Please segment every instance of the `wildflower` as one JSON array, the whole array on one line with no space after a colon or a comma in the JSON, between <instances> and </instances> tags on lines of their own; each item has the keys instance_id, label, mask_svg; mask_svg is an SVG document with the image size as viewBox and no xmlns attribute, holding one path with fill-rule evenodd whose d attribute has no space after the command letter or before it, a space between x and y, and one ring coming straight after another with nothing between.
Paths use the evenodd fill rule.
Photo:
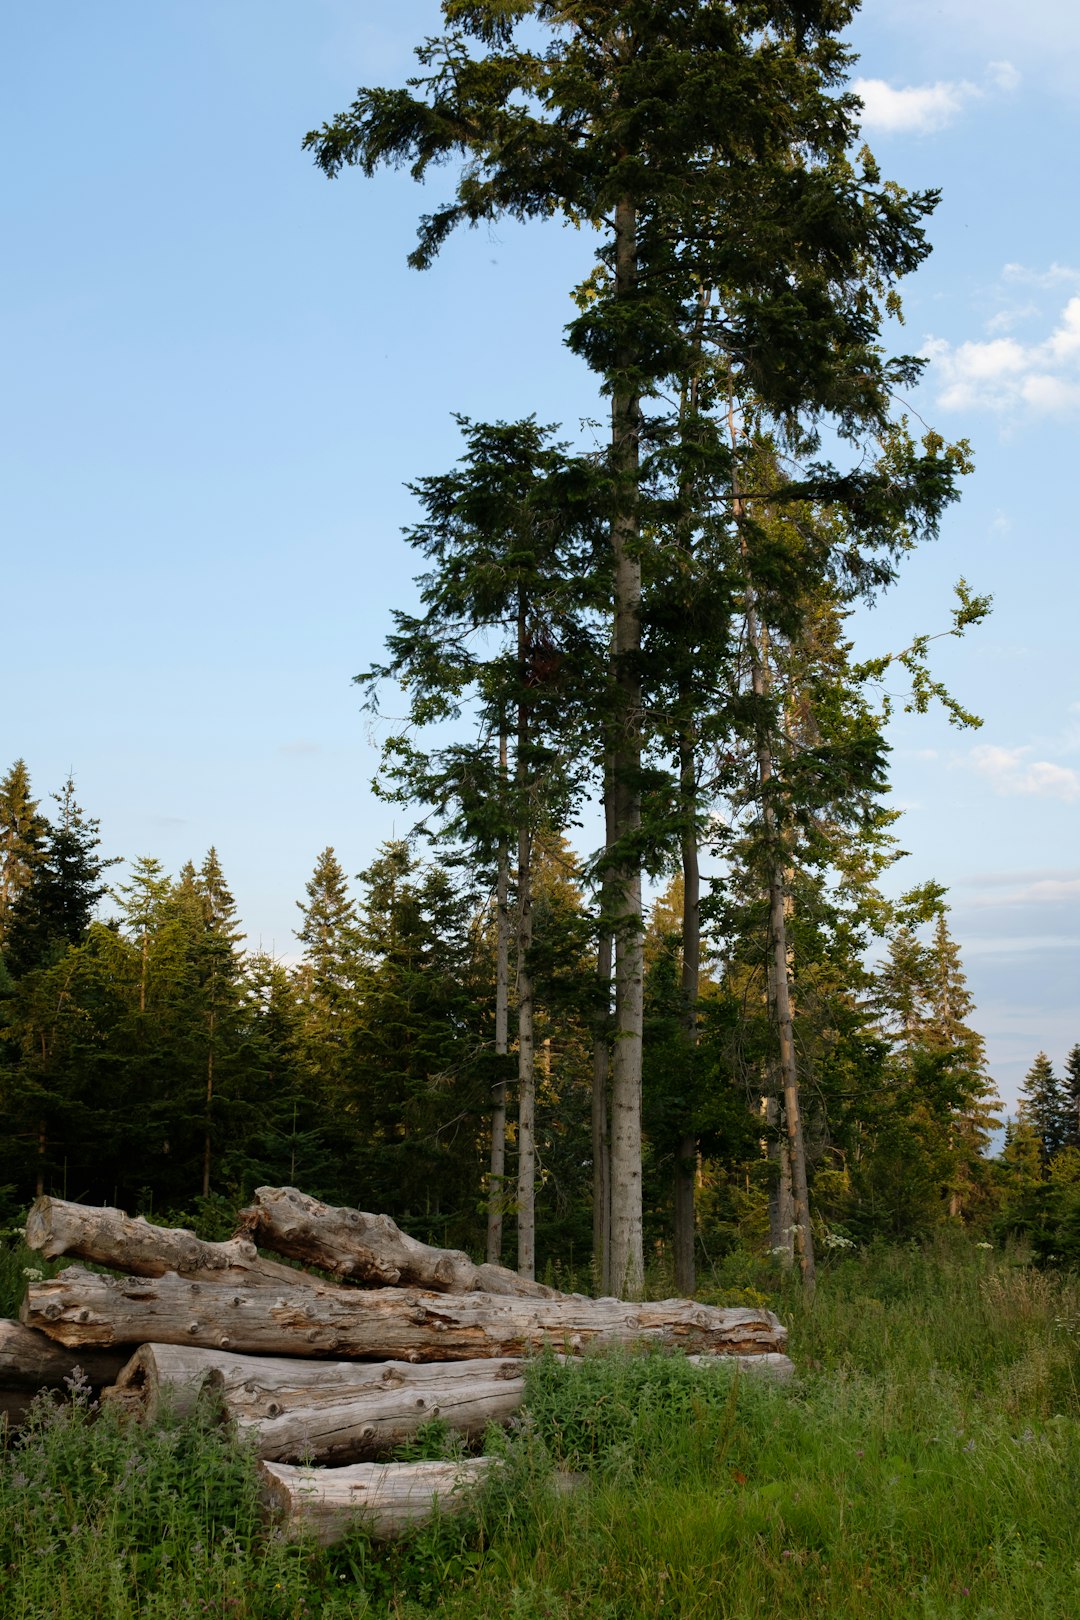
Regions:
<instances>
[{"instance_id":1,"label":"wildflower","mask_svg":"<svg viewBox=\"0 0 1080 1620\"><path fill-rule=\"evenodd\" d=\"M975 1248L983 1250L992 1250L993 1246L990 1242L984 1241L980 1241L975 1244Z\"/></svg>"},{"instance_id":2,"label":"wildflower","mask_svg":"<svg viewBox=\"0 0 1080 1620\"><path fill-rule=\"evenodd\" d=\"M23 1268L23 1275L29 1282L37 1282L42 1280L43 1276L43 1272L37 1267L28 1266Z\"/></svg>"}]
</instances>

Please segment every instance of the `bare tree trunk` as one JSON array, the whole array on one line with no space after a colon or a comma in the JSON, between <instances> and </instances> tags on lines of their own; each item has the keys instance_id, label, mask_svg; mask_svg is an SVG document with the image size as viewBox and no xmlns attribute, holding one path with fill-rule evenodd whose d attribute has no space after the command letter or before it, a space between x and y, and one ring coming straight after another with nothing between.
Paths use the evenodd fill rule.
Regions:
<instances>
[{"instance_id":1,"label":"bare tree trunk","mask_svg":"<svg viewBox=\"0 0 1080 1620\"><path fill-rule=\"evenodd\" d=\"M808 1197L806 1159L801 1113L791 1000L784 856L779 837L775 813L768 795L775 774L770 740L763 724L759 722L756 745L759 781L763 792L762 811L768 856L769 946L768 961L772 987L772 1016L778 1047L792 1196L792 1221L796 1253L805 1288L812 1294L816 1276ZM763 702L769 694L769 673L761 643L760 629L752 593L747 594L747 623L754 695Z\"/></svg>"},{"instance_id":2,"label":"bare tree trunk","mask_svg":"<svg viewBox=\"0 0 1080 1620\"><path fill-rule=\"evenodd\" d=\"M517 1185L518 1273L531 1280L535 1271L535 1107L536 1101L533 1002L533 981L528 959L532 943L531 878L531 833L524 825L519 832L518 890L517 996L518 1006L518 1178Z\"/></svg>"},{"instance_id":3,"label":"bare tree trunk","mask_svg":"<svg viewBox=\"0 0 1080 1620\"><path fill-rule=\"evenodd\" d=\"M509 850L507 838L501 837L499 842L496 896L496 990L494 1047L497 1060L505 1059L508 1050L509 924ZM506 1121L506 1084L501 1073L493 1089L486 1259L488 1264L501 1265L504 1196ZM499 750L500 778L506 782L508 742L505 726L500 729Z\"/></svg>"},{"instance_id":4,"label":"bare tree trunk","mask_svg":"<svg viewBox=\"0 0 1080 1620\"><path fill-rule=\"evenodd\" d=\"M597 1003L593 1047L593 1071L591 1116L593 1168L593 1268L596 1289L603 1295L611 1291L611 1170L610 1145L611 987L614 942L610 927L610 891L606 875L600 893L600 928L597 944ZM610 795L605 785L606 844L611 844L612 807Z\"/></svg>"},{"instance_id":5,"label":"bare tree trunk","mask_svg":"<svg viewBox=\"0 0 1080 1620\"><path fill-rule=\"evenodd\" d=\"M684 737L680 745L680 789L685 820L682 837L683 905L682 930L682 969L681 978L684 1035L691 1061L698 1042L698 1003L700 984L700 871L695 810L697 793L696 774L692 747ZM696 1285L695 1254L696 1229L694 1196L697 1171L697 1139L689 1129L680 1136L676 1151L674 1215L674 1258L676 1291L690 1297Z\"/></svg>"},{"instance_id":6,"label":"bare tree trunk","mask_svg":"<svg viewBox=\"0 0 1080 1620\"><path fill-rule=\"evenodd\" d=\"M611 457L617 492L611 528L614 568L613 674L616 711L611 731L610 767L606 774L612 812L608 854L615 942L615 1023L611 1092L611 1283L617 1294L640 1297L644 1282L641 1163L641 1096L644 964L640 838L641 690L639 667L641 582L639 497L638 492L640 405L638 394L627 384L617 384L613 394ZM615 207L615 299L631 299L637 284L637 209L630 197L620 198ZM632 375L636 357L631 346L617 356L617 369L625 376Z\"/></svg>"},{"instance_id":7,"label":"bare tree trunk","mask_svg":"<svg viewBox=\"0 0 1080 1620\"><path fill-rule=\"evenodd\" d=\"M518 815L517 928L518 1089L518 1167L517 1194L518 1274L531 1280L535 1273L535 1067L533 981L529 957L532 944L532 905L531 886L532 822L528 777L529 718L525 695L527 668L527 630L525 597L520 593L518 613L518 651L521 687L518 709L516 773Z\"/></svg>"},{"instance_id":8,"label":"bare tree trunk","mask_svg":"<svg viewBox=\"0 0 1080 1620\"><path fill-rule=\"evenodd\" d=\"M770 1186L769 1201L770 1249L786 1268L793 1265L795 1253L794 1232L794 1214L789 1153L786 1136L770 1134L767 1151L770 1162L775 1166L775 1179ZM775 1089L766 1099L765 1116L771 1132L776 1132L781 1124L782 1107L780 1099L780 1080L777 1072Z\"/></svg>"},{"instance_id":9,"label":"bare tree trunk","mask_svg":"<svg viewBox=\"0 0 1080 1620\"><path fill-rule=\"evenodd\" d=\"M202 1176L202 1197L208 1197L210 1189L211 1151L211 1113L214 1090L214 1063L215 1013L212 1008L209 1017L209 1042L207 1059L206 1111Z\"/></svg>"}]
</instances>

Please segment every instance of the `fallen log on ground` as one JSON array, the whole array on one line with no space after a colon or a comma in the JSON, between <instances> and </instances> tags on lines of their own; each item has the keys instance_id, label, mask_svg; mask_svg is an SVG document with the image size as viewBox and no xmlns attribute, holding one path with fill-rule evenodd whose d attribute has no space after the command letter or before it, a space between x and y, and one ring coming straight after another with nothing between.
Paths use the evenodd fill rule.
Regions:
<instances>
[{"instance_id":1,"label":"fallen log on ground","mask_svg":"<svg viewBox=\"0 0 1080 1620\"><path fill-rule=\"evenodd\" d=\"M685 1358L695 1366L713 1367L724 1366L733 1362L741 1372L747 1372L772 1378L779 1382L786 1382L794 1376L794 1364L786 1354L772 1351L757 1355L724 1356L691 1354Z\"/></svg>"},{"instance_id":2,"label":"fallen log on ground","mask_svg":"<svg viewBox=\"0 0 1080 1620\"><path fill-rule=\"evenodd\" d=\"M374 1539L393 1539L430 1521L436 1513L447 1515L460 1512L469 1505L473 1490L491 1468L498 1466L498 1459L484 1457L453 1462L363 1463L333 1470L297 1467L266 1461L260 1464L265 1499L287 1539L310 1536L325 1546L339 1540L359 1523Z\"/></svg>"},{"instance_id":3,"label":"fallen log on ground","mask_svg":"<svg viewBox=\"0 0 1080 1620\"><path fill-rule=\"evenodd\" d=\"M119 1406L153 1421L165 1406L180 1417L189 1414L205 1391L212 1390L240 1434L254 1438L260 1457L284 1462L351 1462L383 1456L415 1435L420 1426L436 1417L471 1440L482 1436L489 1423L507 1424L519 1407L525 1390L523 1362L507 1358L432 1364L331 1362L237 1355L187 1346L145 1344L139 1348L102 1396L102 1405Z\"/></svg>"},{"instance_id":4,"label":"fallen log on ground","mask_svg":"<svg viewBox=\"0 0 1080 1620\"><path fill-rule=\"evenodd\" d=\"M161 1227L113 1208L88 1206L44 1196L33 1204L26 1221L26 1245L49 1259L71 1256L139 1276L156 1277L171 1271L193 1279L232 1280L250 1285L262 1282L280 1288L284 1282L294 1287L306 1281L306 1274L258 1254L255 1243L243 1236L219 1243L204 1241L187 1229Z\"/></svg>"},{"instance_id":5,"label":"fallen log on ground","mask_svg":"<svg viewBox=\"0 0 1080 1620\"><path fill-rule=\"evenodd\" d=\"M512 1356L546 1347L578 1354L587 1344L658 1343L689 1352L756 1355L785 1348L786 1332L772 1312L756 1308L714 1308L683 1300L637 1303L569 1295L549 1300L478 1294L452 1295L397 1288L358 1290L310 1282L288 1291L185 1279L170 1273L155 1279L108 1277L71 1266L54 1279L29 1285L20 1320L71 1347L154 1343L185 1344L245 1353L421 1362Z\"/></svg>"},{"instance_id":6,"label":"fallen log on ground","mask_svg":"<svg viewBox=\"0 0 1080 1620\"><path fill-rule=\"evenodd\" d=\"M94 1388L113 1383L124 1363L123 1353L119 1350L84 1347L78 1355L41 1332L17 1322L0 1318L0 1388L6 1392L26 1391L31 1395L42 1388L62 1388L73 1375L77 1366L81 1368L88 1383Z\"/></svg>"},{"instance_id":7,"label":"fallen log on ground","mask_svg":"<svg viewBox=\"0 0 1080 1620\"><path fill-rule=\"evenodd\" d=\"M465 1252L431 1247L403 1233L389 1216L329 1206L293 1188L257 1188L252 1206L240 1212L240 1229L265 1248L347 1279L375 1286L420 1287L434 1292L506 1294L534 1298L560 1298L558 1291L524 1278L505 1267L473 1262Z\"/></svg>"}]
</instances>

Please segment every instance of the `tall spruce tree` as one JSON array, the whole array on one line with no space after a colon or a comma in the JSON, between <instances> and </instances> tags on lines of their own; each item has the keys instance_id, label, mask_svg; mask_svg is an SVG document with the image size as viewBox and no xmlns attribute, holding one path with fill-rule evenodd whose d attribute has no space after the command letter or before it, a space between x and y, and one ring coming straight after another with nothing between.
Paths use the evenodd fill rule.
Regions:
<instances>
[{"instance_id":1,"label":"tall spruce tree","mask_svg":"<svg viewBox=\"0 0 1080 1620\"><path fill-rule=\"evenodd\" d=\"M886 419L890 384L916 374L912 361L887 362L878 338L889 283L916 266L927 250L920 224L936 200L882 185L871 160L856 169L848 158L859 103L840 88L850 57L838 37L855 9L843 0L673 5L663 0L443 0L448 32L417 52L425 74L400 91L362 90L349 110L306 139L328 176L353 163L370 175L381 163L409 163L416 178L453 155L462 165L454 199L424 219L412 264L426 268L456 224L556 215L601 232L599 262L568 338L612 401L604 502L610 531L612 723L606 728L607 906L616 940L611 1152L612 1281L632 1293L642 1285L640 1113L643 994L641 859L643 713L641 682L642 453L652 433L645 409L685 367L693 311L702 285L723 289L710 318L710 343L749 383L764 408L787 420L831 414L843 434Z\"/></svg>"},{"instance_id":2,"label":"tall spruce tree","mask_svg":"<svg viewBox=\"0 0 1080 1620\"><path fill-rule=\"evenodd\" d=\"M1068 1118L1065 1136L1065 1142L1068 1147L1080 1148L1080 1044L1076 1044L1070 1051L1066 1059L1063 1082L1063 1087Z\"/></svg>"},{"instance_id":3,"label":"tall spruce tree","mask_svg":"<svg viewBox=\"0 0 1080 1620\"><path fill-rule=\"evenodd\" d=\"M48 962L70 945L77 945L85 935L98 902L108 890L103 874L114 861L100 856L99 821L86 815L76 798L74 780L69 777L60 793L52 795L60 810L55 819L45 821L39 852L30 869L30 877L17 892L9 912L5 953L10 971L16 976Z\"/></svg>"},{"instance_id":4,"label":"tall spruce tree","mask_svg":"<svg viewBox=\"0 0 1080 1620\"><path fill-rule=\"evenodd\" d=\"M1061 1079L1056 1073L1050 1059L1045 1052L1038 1052L1021 1088L1021 1112L1023 1120L1033 1131L1039 1142L1043 1166L1048 1166L1066 1143L1070 1122L1070 1111L1067 1096Z\"/></svg>"},{"instance_id":5,"label":"tall spruce tree","mask_svg":"<svg viewBox=\"0 0 1080 1620\"><path fill-rule=\"evenodd\" d=\"M39 811L39 801L32 797L29 774L25 762L18 758L0 782L0 951L4 949L10 914L18 896L30 884L36 862L39 858L47 823Z\"/></svg>"},{"instance_id":6,"label":"tall spruce tree","mask_svg":"<svg viewBox=\"0 0 1080 1620\"><path fill-rule=\"evenodd\" d=\"M422 615L395 614L397 630L387 641L392 660L361 678L374 702L380 681L393 677L407 689L413 734L388 739L382 780L394 783L394 795L427 803L436 814L428 833L458 843L483 870L494 872L498 916L506 921L512 853L516 949L514 982L517 1019L517 1182L518 1270L531 1278L535 1268L535 1155L536 1083L532 957L532 852L539 830L563 823L596 758L585 718L596 712L597 670L595 541L588 521L577 517L584 472L536 421L490 424L460 420L466 451L454 471L414 484L426 516L406 534L434 567L420 579ZM490 1233L498 1232L504 1170L505 1022L509 983L497 972L494 1042ZM476 741L425 748L422 729L433 721L459 716L467 703L476 710Z\"/></svg>"}]
</instances>

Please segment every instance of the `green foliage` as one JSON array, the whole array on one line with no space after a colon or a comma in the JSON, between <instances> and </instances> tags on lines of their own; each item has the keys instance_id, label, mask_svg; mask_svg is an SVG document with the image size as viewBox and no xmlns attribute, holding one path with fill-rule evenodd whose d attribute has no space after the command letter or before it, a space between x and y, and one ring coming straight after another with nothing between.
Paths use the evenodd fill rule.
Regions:
<instances>
[{"instance_id":1,"label":"green foliage","mask_svg":"<svg viewBox=\"0 0 1080 1620\"><path fill-rule=\"evenodd\" d=\"M548 1354L529 1364L525 1415L515 1434L489 1438L503 1462L465 1518L441 1519L401 1543L378 1547L359 1530L331 1551L281 1544L261 1525L251 1454L232 1445L209 1412L150 1431L94 1416L81 1398L67 1408L40 1407L25 1437L0 1455L0 1546L7 1620L81 1620L88 1615L147 1620L213 1613L279 1620L300 1615L486 1620L492 1613L533 1620L575 1615L595 1620L748 1620L764 1614L886 1620L978 1614L985 1620L1055 1620L1080 1608L1080 1579L1067 1504L1080 1466L1080 1284L1033 1268L1022 1252L956 1240L929 1248L876 1246L824 1268L812 1305L790 1280L777 1284L771 1304L789 1324L797 1381L787 1387L719 1365L697 1368L678 1355L596 1353L567 1364ZM445 1436L429 1427L410 1454L445 1454ZM731 1263L730 1278L765 1278L752 1256ZM579 1476L569 1493L553 1487L566 1468Z\"/></svg>"},{"instance_id":2,"label":"green foliage","mask_svg":"<svg viewBox=\"0 0 1080 1620\"><path fill-rule=\"evenodd\" d=\"M8 1620L81 1620L96 1614L115 1620L217 1613L280 1620L308 1611L309 1557L265 1536L253 1454L235 1445L208 1410L182 1422L164 1422L148 1431L93 1409L85 1385L74 1379L71 1401L61 1407L40 1399L25 1429L0 1453L0 1564L4 1569L4 1612Z\"/></svg>"}]
</instances>

